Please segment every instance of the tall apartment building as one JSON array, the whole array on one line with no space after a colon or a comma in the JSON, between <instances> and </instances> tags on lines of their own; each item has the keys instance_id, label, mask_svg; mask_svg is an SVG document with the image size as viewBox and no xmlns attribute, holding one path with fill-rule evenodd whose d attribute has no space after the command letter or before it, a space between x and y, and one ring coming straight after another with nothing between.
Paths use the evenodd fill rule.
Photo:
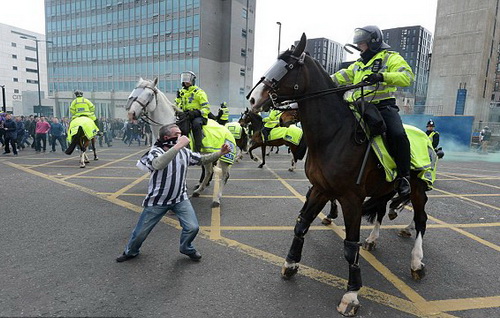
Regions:
<instances>
[{"instance_id":1,"label":"tall apartment building","mask_svg":"<svg viewBox=\"0 0 500 318\"><path fill-rule=\"evenodd\" d=\"M180 86L180 73L189 69L197 74L197 84L207 92L214 113L220 103L226 100L232 114L241 112L245 103L245 93L252 87L255 14L256 0L207 0L115 0L109 1L93 0L46 0L46 37L54 43L48 50L49 93L56 100L56 114L65 115L76 88L83 90L85 96L94 102L98 116L125 117L124 107L128 96L140 77L151 79L158 77L160 89L172 100Z\"/></svg>"},{"instance_id":2,"label":"tall apartment building","mask_svg":"<svg viewBox=\"0 0 500 318\"><path fill-rule=\"evenodd\" d=\"M499 68L498 59L500 34L499 7L499 0L468 1L464 0L439 0L437 10L436 27L429 80L426 108L427 113L439 115L474 115L476 122L489 120L490 104L494 95L496 72Z\"/></svg>"},{"instance_id":3,"label":"tall apartment building","mask_svg":"<svg viewBox=\"0 0 500 318\"><path fill-rule=\"evenodd\" d=\"M39 103L38 86L38 74L40 78L40 96L41 104L44 109L43 113L47 115L51 114L52 109L51 105L52 101L45 98L48 87L47 80L46 45L44 35L16 27L0 23L0 85L4 85L6 106L6 110L16 115L27 115L39 113L43 111L37 108ZM38 62L37 59L37 41L38 43Z\"/></svg>"},{"instance_id":4,"label":"tall apartment building","mask_svg":"<svg viewBox=\"0 0 500 318\"><path fill-rule=\"evenodd\" d=\"M391 46L391 50L398 52L407 62L412 69L415 75L415 81L411 86L398 89L399 99L405 99L401 102L406 113L415 113L419 114L424 112L426 101L427 87L430 65L430 53L432 45L432 36L430 32L421 26L408 26L398 28L386 29L382 31L385 42Z\"/></svg>"},{"instance_id":5,"label":"tall apartment building","mask_svg":"<svg viewBox=\"0 0 500 318\"><path fill-rule=\"evenodd\" d=\"M331 40L324 38L314 38L312 39L308 39L305 50L307 52L318 61L329 74L332 74L341 69L341 64L345 57L345 53L343 49L343 45ZM295 45L297 45L299 41L295 41Z\"/></svg>"}]
</instances>

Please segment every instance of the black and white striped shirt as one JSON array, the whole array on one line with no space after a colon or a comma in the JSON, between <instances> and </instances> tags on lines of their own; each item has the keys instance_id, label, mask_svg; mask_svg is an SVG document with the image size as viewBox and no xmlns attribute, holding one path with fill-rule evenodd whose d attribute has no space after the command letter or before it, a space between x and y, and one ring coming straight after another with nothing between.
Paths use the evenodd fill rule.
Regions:
<instances>
[{"instance_id":1,"label":"black and white striped shirt","mask_svg":"<svg viewBox=\"0 0 500 318\"><path fill-rule=\"evenodd\" d=\"M148 193L143 202L143 206L164 206L178 203L188 199L186 180L188 166L199 164L201 160L201 155L185 148L180 149L173 159L164 169L159 170L155 170L152 165L152 160L166 152L161 147L153 147L145 159L144 162L146 166L151 172L148 189Z\"/></svg>"}]
</instances>

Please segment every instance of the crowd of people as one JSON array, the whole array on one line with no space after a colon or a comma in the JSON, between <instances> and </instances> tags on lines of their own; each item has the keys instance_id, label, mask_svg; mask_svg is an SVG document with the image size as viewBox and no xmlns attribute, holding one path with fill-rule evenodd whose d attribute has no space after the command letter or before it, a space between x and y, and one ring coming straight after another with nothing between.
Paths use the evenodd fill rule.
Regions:
<instances>
[{"instance_id":1,"label":"crowd of people","mask_svg":"<svg viewBox=\"0 0 500 318\"><path fill-rule=\"evenodd\" d=\"M68 144L67 139L67 134L70 121L69 117L39 116L35 115L23 116L14 116L9 113L0 113L0 143L3 150L3 155L7 155L11 154L17 156L20 151L26 151L32 149L37 153L54 152L58 151L58 147L63 153L66 149ZM112 119L110 118L100 117L98 123L99 130L101 134L97 139L99 146L107 145L108 147L112 147L113 139L118 139L129 145L135 142L139 145L151 146L152 142L151 129L149 124L143 122L133 121L129 121L117 118Z\"/></svg>"}]
</instances>

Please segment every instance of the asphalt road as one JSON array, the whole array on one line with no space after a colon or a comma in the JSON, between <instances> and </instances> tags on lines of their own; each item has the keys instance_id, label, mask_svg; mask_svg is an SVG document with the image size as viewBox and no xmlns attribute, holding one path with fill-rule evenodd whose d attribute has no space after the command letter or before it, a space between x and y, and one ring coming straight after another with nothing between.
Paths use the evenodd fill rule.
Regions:
<instances>
[{"instance_id":1,"label":"asphalt road","mask_svg":"<svg viewBox=\"0 0 500 318\"><path fill-rule=\"evenodd\" d=\"M98 148L99 161L91 161L85 169L78 168L77 156L66 156L60 152L36 154L32 149L21 151L18 157L0 156L1 185L0 218L1 255L0 260L0 317L83 317L340 317L335 308L345 289L348 272L342 245L343 223L341 216L328 228L316 220L306 237L302 265L298 275L288 281L280 279L280 268L293 238L293 227L309 184L304 174L302 162L295 172L288 172L289 158L284 149L268 157L266 166L261 170L246 155L243 161L234 165L219 208L210 208L213 186L209 187L202 198L192 198L202 229L194 244L204 256L197 264L178 252L180 231L175 216L168 215L153 231L143 246L140 257L124 263L116 263L115 259L122 251L141 211L141 203L147 188L147 176L135 167L135 162L148 147L133 145L129 148L116 139L113 147ZM397 231L409 223L412 216L408 210L393 221L385 220L376 251L362 253L361 265L364 286L360 295L361 308L357 317L500 317L500 311L500 198L500 154L448 153L439 165L438 177L427 206L429 221L424 243L424 260L428 275L420 282L413 282L410 275L410 255L414 240L397 236ZM189 171L188 185L191 192L201 171L197 166ZM369 225L363 222L362 240L369 235Z\"/></svg>"}]
</instances>

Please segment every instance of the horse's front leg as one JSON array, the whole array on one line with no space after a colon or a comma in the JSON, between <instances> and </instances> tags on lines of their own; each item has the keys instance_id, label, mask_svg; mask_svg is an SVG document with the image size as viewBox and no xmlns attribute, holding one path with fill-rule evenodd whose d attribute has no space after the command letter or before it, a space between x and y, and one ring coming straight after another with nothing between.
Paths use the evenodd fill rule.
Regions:
<instances>
[{"instance_id":1,"label":"horse's front leg","mask_svg":"<svg viewBox=\"0 0 500 318\"><path fill-rule=\"evenodd\" d=\"M288 171L293 172L295 170L296 166L296 162L297 162L294 157L292 153L291 158L291 165L289 169L288 170Z\"/></svg>"},{"instance_id":2,"label":"horse's front leg","mask_svg":"<svg viewBox=\"0 0 500 318\"><path fill-rule=\"evenodd\" d=\"M341 205L344 218L346 234L346 238L344 241L344 255L349 265L349 276L347 290L337 307L338 312L345 316L355 316L360 306L358 298L358 293L362 285L361 273L359 263L359 247L360 230L362 211L362 202L363 200L355 195L338 198Z\"/></svg>"},{"instance_id":3,"label":"horse's front leg","mask_svg":"<svg viewBox=\"0 0 500 318\"><path fill-rule=\"evenodd\" d=\"M194 191L192 196L195 197L199 197L202 192L204 191L208 184L212 175L213 171L213 163L208 163L202 166L205 172L203 179L198 187Z\"/></svg>"},{"instance_id":4,"label":"horse's front leg","mask_svg":"<svg viewBox=\"0 0 500 318\"><path fill-rule=\"evenodd\" d=\"M294 229L294 237L289 251L284 264L282 267L281 274L283 278L288 279L295 275L298 270L301 258L304 241L304 237L313 221L323 208L328 201L328 199L321 194L313 186L306 195L306 200L301 210Z\"/></svg>"},{"instance_id":5,"label":"horse's front leg","mask_svg":"<svg viewBox=\"0 0 500 318\"><path fill-rule=\"evenodd\" d=\"M257 167L262 169L265 164L266 146L263 143L263 145L261 147L262 163Z\"/></svg>"},{"instance_id":6,"label":"horse's front leg","mask_svg":"<svg viewBox=\"0 0 500 318\"><path fill-rule=\"evenodd\" d=\"M257 161L257 158L254 157L252 151L258 147L262 146L257 143L255 143L248 149L248 153L251 159L251 160L256 161Z\"/></svg>"},{"instance_id":7,"label":"horse's front leg","mask_svg":"<svg viewBox=\"0 0 500 318\"><path fill-rule=\"evenodd\" d=\"M225 184L226 184L229 177L230 164L227 163L219 160L218 165L218 169L220 169L220 173L216 173L218 176L218 180L215 181L218 183L218 191L214 198L213 202L212 203L212 207L216 207L220 206L220 200L222 196Z\"/></svg>"}]
</instances>

